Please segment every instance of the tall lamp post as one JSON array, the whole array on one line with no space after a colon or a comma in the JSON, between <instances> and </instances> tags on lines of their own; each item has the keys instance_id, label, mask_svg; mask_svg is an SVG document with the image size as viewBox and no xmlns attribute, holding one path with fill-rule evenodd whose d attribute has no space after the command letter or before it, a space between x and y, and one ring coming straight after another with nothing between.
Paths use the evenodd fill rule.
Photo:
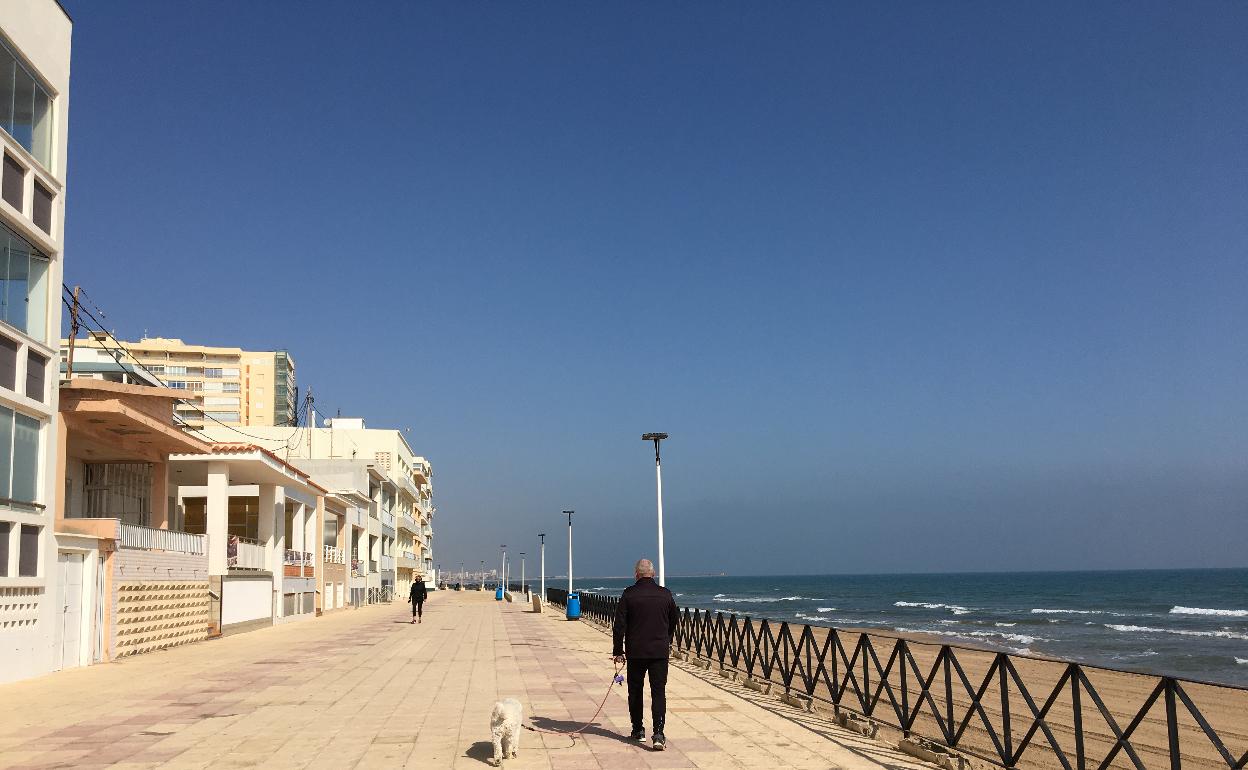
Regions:
<instances>
[{"instance_id":1,"label":"tall lamp post","mask_svg":"<svg viewBox=\"0 0 1248 770\"><path fill-rule=\"evenodd\" d=\"M479 591L484 591L484 560L480 560L479 587Z\"/></svg>"},{"instance_id":2,"label":"tall lamp post","mask_svg":"<svg viewBox=\"0 0 1248 770\"><path fill-rule=\"evenodd\" d=\"M506 544L500 546L502 553L502 557L500 575L500 586L502 593L506 593Z\"/></svg>"},{"instance_id":3,"label":"tall lamp post","mask_svg":"<svg viewBox=\"0 0 1248 770\"><path fill-rule=\"evenodd\" d=\"M539 534L540 542L541 581L540 582L540 597L544 603L546 598L545 589L545 561L544 557L545 533Z\"/></svg>"},{"instance_id":4,"label":"tall lamp post","mask_svg":"<svg viewBox=\"0 0 1248 770\"><path fill-rule=\"evenodd\" d=\"M520 587L520 592L523 596L527 594L525 583L525 552L520 552L519 556L520 555L522 563L522 573Z\"/></svg>"},{"instance_id":5,"label":"tall lamp post","mask_svg":"<svg viewBox=\"0 0 1248 770\"><path fill-rule=\"evenodd\" d=\"M568 594L573 593L573 580L572 557L573 553L572 542L572 522L573 510L566 510L562 513L567 515L568 523Z\"/></svg>"},{"instance_id":6,"label":"tall lamp post","mask_svg":"<svg viewBox=\"0 0 1248 770\"><path fill-rule=\"evenodd\" d=\"M660 453L660 442L668 438L668 433L647 433L642 436L643 441L653 441L655 450L656 464L656 485L658 532L658 585L665 585L665 570L664 537L662 487Z\"/></svg>"}]
</instances>

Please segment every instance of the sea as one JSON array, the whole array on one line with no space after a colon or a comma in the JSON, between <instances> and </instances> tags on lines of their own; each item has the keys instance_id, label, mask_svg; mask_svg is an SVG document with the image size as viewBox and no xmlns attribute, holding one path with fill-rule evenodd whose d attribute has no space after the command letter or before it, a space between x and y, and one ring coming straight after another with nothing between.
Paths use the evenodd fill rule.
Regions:
<instances>
[{"instance_id":1,"label":"sea","mask_svg":"<svg viewBox=\"0 0 1248 770\"><path fill-rule=\"evenodd\" d=\"M669 577L666 582L680 606L741 616L822 626L864 628L939 636L948 643L1248 687L1248 569L870 575ZM578 590L616 595L634 581L620 578L578 578Z\"/></svg>"}]
</instances>

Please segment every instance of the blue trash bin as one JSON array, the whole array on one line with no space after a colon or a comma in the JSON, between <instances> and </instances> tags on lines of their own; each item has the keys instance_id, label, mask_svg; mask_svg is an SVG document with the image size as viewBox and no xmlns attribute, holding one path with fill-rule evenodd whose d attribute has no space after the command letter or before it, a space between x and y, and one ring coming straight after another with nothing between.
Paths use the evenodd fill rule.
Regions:
<instances>
[{"instance_id":1,"label":"blue trash bin","mask_svg":"<svg viewBox=\"0 0 1248 770\"><path fill-rule=\"evenodd\" d=\"M575 620L579 619L581 612L579 594L575 593L570 593L567 598L566 611L566 616L567 620Z\"/></svg>"},{"instance_id":2,"label":"blue trash bin","mask_svg":"<svg viewBox=\"0 0 1248 770\"><path fill-rule=\"evenodd\" d=\"M496 590L496 595L495 597L497 601L502 601L504 597L503 587L499 586Z\"/></svg>"}]
</instances>

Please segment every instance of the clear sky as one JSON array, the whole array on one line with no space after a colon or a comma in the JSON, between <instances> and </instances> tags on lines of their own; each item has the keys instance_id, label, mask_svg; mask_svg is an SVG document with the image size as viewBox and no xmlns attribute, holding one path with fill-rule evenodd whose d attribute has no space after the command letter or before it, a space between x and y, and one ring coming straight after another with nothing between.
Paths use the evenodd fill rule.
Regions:
<instances>
[{"instance_id":1,"label":"clear sky","mask_svg":"<svg viewBox=\"0 0 1248 770\"><path fill-rule=\"evenodd\" d=\"M1248 3L494 3L64 2L74 18L66 282L84 285L122 339L150 333L202 343L289 348L320 409L402 429L435 466L436 560L448 569L497 560L499 543L536 553L538 532L549 532L551 572L565 569L563 508L577 509L577 572L623 575L637 556L655 554L653 455L640 433L669 431L664 454L669 574L1244 566L1248 545Z\"/></svg>"}]
</instances>

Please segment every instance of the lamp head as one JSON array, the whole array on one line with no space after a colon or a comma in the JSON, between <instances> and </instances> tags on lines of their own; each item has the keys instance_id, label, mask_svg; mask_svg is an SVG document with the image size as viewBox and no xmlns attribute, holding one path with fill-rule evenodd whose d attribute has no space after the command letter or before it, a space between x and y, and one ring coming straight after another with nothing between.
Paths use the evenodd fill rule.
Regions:
<instances>
[{"instance_id":1,"label":"lamp head","mask_svg":"<svg viewBox=\"0 0 1248 770\"><path fill-rule=\"evenodd\" d=\"M661 441L669 438L669 434L665 433L652 432L643 434L642 440L649 441Z\"/></svg>"}]
</instances>

